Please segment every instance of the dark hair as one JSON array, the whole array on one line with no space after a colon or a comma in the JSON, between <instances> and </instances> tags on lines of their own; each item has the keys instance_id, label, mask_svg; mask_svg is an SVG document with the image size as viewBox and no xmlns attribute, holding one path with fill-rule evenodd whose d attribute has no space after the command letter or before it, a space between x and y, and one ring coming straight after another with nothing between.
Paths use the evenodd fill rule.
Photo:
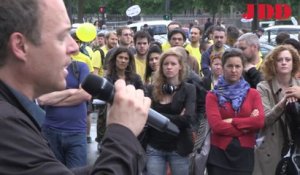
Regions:
<instances>
[{"instance_id":1,"label":"dark hair","mask_svg":"<svg viewBox=\"0 0 300 175\"><path fill-rule=\"evenodd\" d=\"M167 27L169 33L170 31L169 30L169 26L174 25L178 25L180 29L182 27L181 23L180 23L176 21L173 21L169 23Z\"/></svg>"},{"instance_id":2,"label":"dark hair","mask_svg":"<svg viewBox=\"0 0 300 175\"><path fill-rule=\"evenodd\" d=\"M104 37L105 39L105 34L102 32L98 32L97 36L100 37Z\"/></svg>"},{"instance_id":3,"label":"dark hair","mask_svg":"<svg viewBox=\"0 0 300 175\"><path fill-rule=\"evenodd\" d=\"M141 31L136 32L134 35L134 44L136 44L138 38L146 38L149 44L151 41L151 37L148 32L144 31L141 30Z\"/></svg>"},{"instance_id":4,"label":"dark hair","mask_svg":"<svg viewBox=\"0 0 300 175\"><path fill-rule=\"evenodd\" d=\"M149 48L155 46L159 47L160 50L162 50L162 47L160 42L156 41L152 41L149 46Z\"/></svg>"},{"instance_id":5,"label":"dark hair","mask_svg":"<svg viewBox=\"0 0 300 175\"><path fill-rule=\"evenodd\" d=\"M96 27L100 27L99 24L100 26L100 22L97 20L95 21L94 21L93 25L97 26Z\"/></svg>"},{"instance_id":6,"label":"dark hair","mask_svg":"<svg viewBox=\"0 0 300 175\"><path fill-rule=\"evenodd\" d=\"M291 38L287 38L289 39L285 39L283 42L283 44L287 44L292 45L299 53L300 51L300 42L295 39Z\"/></svg>"},{"instance_id":7,"label":"dark hair","mask_svg":"<svg viewBox=\"0 0 300 175\"><path fill-rule=\"evenodd\" d=\"M157 53L162 54L162 51L160 47L156 45L154 45L150 47L146 56L146 62L145 77L145 82L148 82L150 77L151 77L153 71L150 66L149 63L151 54L153 53Z\"/></svg>"},{"instance_id":8,"label":"dark hair","mask_svg":"<svg viewBox=\"0 0 300 175\"><path fill-rule=\"evenodd\" d=\"M174 35L179 33L180 34L183 36L183 41L187 40L186 39L186 36L184 31L181 29L175 29L171 31L168 33L168 41L170 41L171 37Z\"/></svg>"},{"instance_id":9,"label":"dark hair","mask_svg":"<svg viewBox=\"0 0 300 175\"><path fill-rule=\"evenodd\" d=\"M203 29L199 26L197 25L193 25L191 28L191 29L195 28L199 30L200 35L204 34L203 33Z\"/></svg>"},{"instance_id":10,"label":"dark hair","mask_svg":"<svg viewBox=\"0 0 300 175\"><path fill-rule=\"evenodd\" d=\"M208 48L209 43L210 44L208 41L204 40L205 41L202 40L200 44L200 48L199 48L202 55L203 54ZM204 52L202 53L202 50L204 50Z\"/></svg>"},{"instance_id":11,"label":"dark hair","mask_svg":"<svg viewBox=\"0 0 300 175\"><path fill-rule=\"evenodd\" d=\"M257 29L257 32L264 32L264 29L260 27Z\"/></svg>"},{"instance_id":12,"label":"dark hair","mask_svg":"<svg viewBox=\"0 0 300 175\"><path fill-rule=\"evenodd\" d=\"M290 36L288 33L284 32L280 32L279 35L278 33L275 39L277 45L279 45L283 44L283 41L291 37Z\"/></svg>"},{"instance_id":13,"label":"dark hair","mask_svg":"<svg viewBox=\"0 0 300 175\"><path fill-rule=\"evenodd\" d=\"M202 41L206 41L204 40L208 39L210 33L211 35L213 32L214 25L212 25L208 27L204 33L203 38L202 36Z\"/></svg>"},{"instance_id":14,"label":"dark hair","mask_svg":"<svg viewBox=\"0 0 300 175\"><path fill-rule=\"evenodd\" d=\"M124 27L121 27L116 30L117 36L121 36L124 29L125 30L131 30L131 28L126 26L122 26Z\"/></svg>"},{"instance_id":15,"label":"dark hair","mask_svg":"<svg viewBox=\"0 0 300 175\"><path fill-rule=\"evenodd\" d=\"M136 74L135 64L135 60L133 55L131 51L126 47L119 47L115 49L109 59L107 67L107 76L111 76L113 80L115 80L119 79L118 75L117 74L116 60L118 55L125 52L126 53L128 54L129 58L129 62L127 67L125 71L125 76L126 76L125 80L126 82L132 80L133 75Z\"/></svg>"},{"instance_id":16,"label":"dark hair","mask_svg":"<svg viewBox=\"0 0 300 175\"><path fill-rule=\"evenodd\" d=\"M229 58L234 57L239 57L241 60L243 67L245 66L245 58L243 54L242 50L241 50L237 48L228 48L230 49L226 49L222 56L222 67L224 67L224 66L228 60Z\"/></svg>"},{"instance_id":17,"label":"dark hair","mask_svg":"<svg viewBox=\"0 0 300 175\"><path fill-rule=\"evenodd\" d=\"M9 38L13 33L18 32L25 36L30 42L35 45L39 45L41 41L41 17L41 5L42 1L36 0L1 0L0 7L0 58L1 58L0 62L0 66L3 66L5 63L5 59L8 55L9 50L8 46ZM47 21L42 21L45 22Z\"/></svg>"},{"instance_id":18,"label":"dark hair","mask_svg":"<svg viewBox=\"0 0 300 175\"><path fill-rule=\"evenodd\" d=\"M227 31L227 44L232 47L235 43L239 37L240 35L239 29L237 27L233 26L228 26Z\"/></svg>"},{"instance_id":19,"label":"dark hair","mask_svg":"<svg viewBox=\"0 0 300 175\"><path fill-rule=\"evenodd\" d=\"M213 30L212 33L216 31L223 32L226 34L226 29L220 26L214 26L212 30Z\"/></svg>"}]
</instances>

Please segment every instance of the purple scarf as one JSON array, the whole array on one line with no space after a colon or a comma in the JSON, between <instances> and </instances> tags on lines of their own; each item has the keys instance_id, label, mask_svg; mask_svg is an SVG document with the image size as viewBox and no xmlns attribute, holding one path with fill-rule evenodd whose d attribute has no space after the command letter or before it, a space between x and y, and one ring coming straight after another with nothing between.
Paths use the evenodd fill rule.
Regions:
<instances>
[{"instance_id":1,"label":"purple scarf","mask_svg":"<svg viewBox=\"0 0 300 175\"><path fill-rule=\"evenodd\" d=\"M238 112L240 110L240 106L241 106L247 94L250 87L249 83L245 81L243 77L238 82L234 84L230 84L227 82L225 80L223 76L220 76L218 80L217 86L216 84L213 89L212 92L217 95L219 105L223 107L225 102L229 102L232 104L232 108L233 108L235 112Z\"/></svg>"}]
</instances>

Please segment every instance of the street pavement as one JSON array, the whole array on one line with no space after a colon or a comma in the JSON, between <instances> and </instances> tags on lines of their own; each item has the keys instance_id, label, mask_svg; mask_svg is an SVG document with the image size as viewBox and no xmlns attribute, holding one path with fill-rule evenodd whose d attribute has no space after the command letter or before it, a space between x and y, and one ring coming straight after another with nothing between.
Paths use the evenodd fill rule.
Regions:
<instances>
[{"instance_id":1,"label":"street pavement","mask_svg":"<svg viewBox=\"0 0 300 175\"><path fill-rule=\"evenodd\" d=\"M96 160L98 156L97 145L99 144L95 141L96 135L96 129L97 117L97 113L92 113L91 118L91 129L90 134L92 138L92 142L88 144L87 148L88 158L88 163L89 165L93 165Z\"/></svg>"}]
</instances>

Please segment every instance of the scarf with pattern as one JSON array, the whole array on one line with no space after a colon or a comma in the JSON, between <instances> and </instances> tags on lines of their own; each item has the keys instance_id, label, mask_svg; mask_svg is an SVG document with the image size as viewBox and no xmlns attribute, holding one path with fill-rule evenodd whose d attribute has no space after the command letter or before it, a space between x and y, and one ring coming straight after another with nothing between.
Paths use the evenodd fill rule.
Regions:
<instances>
[{"instance_id":1,"label":"scarf with pattern","mask_svg":"<svg viewBox=\"0 0 300 175\"><path fill-rule=\"evenodd\" d=\"M243 77L237 83L233 84L229 84L229 83L225 81L224 76L220 76L218 81L217 85L215 85L213 90L212 91L213 93L217 95L219 105L223 107L224 107L225 102L229 102L232 104L232 108L233 108L235 112L239 112L241 106L245 98L250 87L249 83L245 81Z\"/></svg>"}]
</instances>

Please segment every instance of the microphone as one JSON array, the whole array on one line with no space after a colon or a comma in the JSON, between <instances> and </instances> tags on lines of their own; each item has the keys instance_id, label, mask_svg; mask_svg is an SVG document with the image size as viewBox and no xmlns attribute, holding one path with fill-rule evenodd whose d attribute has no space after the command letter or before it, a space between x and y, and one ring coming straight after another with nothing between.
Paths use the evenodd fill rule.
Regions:
<instances>
[{"instance_id":1,"label":"microphone","mask_svg":"<svg viewBox=\"0 0 300 175\"><path fill-rule=\"evenodd\" d=\"M83 81L81 87L87 92L93 96L98 98L99 99L107 102L111 104L113 103L114 94L115 92L113 84L108 81L107 79L91 74L89 74ZM173 123L166 117L162 115L154 110L150 108L149 110L148 117L147 121L148 125L162 132L165 132L172 135L176 136L179 134L179 130L177 126Z\"/></svg>"}]
</instances>

